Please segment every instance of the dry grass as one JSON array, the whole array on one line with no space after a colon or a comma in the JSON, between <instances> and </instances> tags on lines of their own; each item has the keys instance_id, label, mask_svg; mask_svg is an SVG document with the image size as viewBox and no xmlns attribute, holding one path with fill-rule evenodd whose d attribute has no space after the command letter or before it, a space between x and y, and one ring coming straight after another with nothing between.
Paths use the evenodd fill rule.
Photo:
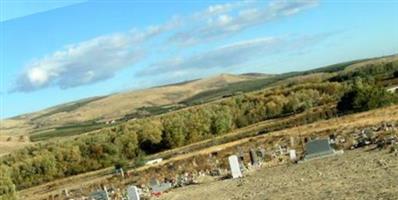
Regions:
<instances>
[{"instance_id":1,"label":"dry grass","mask_svg":"<svg viewBox=\"0 0 398 200\"><path fill-rule=\"evenodd\" d=\"M33 143L29 142L27 138L22 136L1 136L0 134L0 156L4 155L9 153L23 148L27 146L32 144Z\"/></svg>"}]
</instances>

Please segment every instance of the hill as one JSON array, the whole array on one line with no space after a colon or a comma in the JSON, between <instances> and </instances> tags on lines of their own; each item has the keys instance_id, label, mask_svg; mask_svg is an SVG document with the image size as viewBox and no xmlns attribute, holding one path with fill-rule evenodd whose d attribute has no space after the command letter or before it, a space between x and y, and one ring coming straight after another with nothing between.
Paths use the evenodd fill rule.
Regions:
<instances>
[{"instance_id":1,"label":"hill","mask_svg":"<svg viewBox=\"0 0 398 200\"><path fill-rule=\"evenodd\" d=\"M103 122L113 120L120 119L140 108L156 107L177 104L181 101L202 92L228 86L229 84L253 79L258 77L223 74L218 76L179 83L146 89L117 93L106 96L94 97L71 102L56 106L36 112L18 116L8 119L2 120L1 133L8 135L24 135L63 126L63 125L99 122Z\"/></svg>"}]
</instances>

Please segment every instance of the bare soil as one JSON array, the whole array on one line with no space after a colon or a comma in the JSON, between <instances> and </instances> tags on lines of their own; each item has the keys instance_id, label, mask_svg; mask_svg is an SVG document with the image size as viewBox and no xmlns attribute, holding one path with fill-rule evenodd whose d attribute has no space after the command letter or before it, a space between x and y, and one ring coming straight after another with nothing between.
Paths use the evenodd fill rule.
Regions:
<instances>
[{"instance_id":1,"label":"bare soil","mask_svg":"<svg viewBox=\"0 0 398 200\"><path fill-rule=\"evenodd\" d=\"M243 179L231 179L184 187L173 190L155 199L168 200L210 200L214 199L221 200L239 200L243 199L254 200L279 199L364 199L374 200L377 199L390 200L394 200L398 199L398 156L383 150L355 150L346 152L342 155L309 161L298 164L290 164L269 168L265 168L250 172Z\"/></svg>"}]
</instances>

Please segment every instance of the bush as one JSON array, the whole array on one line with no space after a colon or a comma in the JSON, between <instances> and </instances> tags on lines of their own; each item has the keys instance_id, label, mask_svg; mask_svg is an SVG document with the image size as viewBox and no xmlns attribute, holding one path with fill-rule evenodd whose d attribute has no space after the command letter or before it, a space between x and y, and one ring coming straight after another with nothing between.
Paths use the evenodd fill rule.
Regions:
<instances>
[{"instance_id":1,"label":"bush","mask_svg":"<svg viewBox=\"0 0 398 200\"><path fill-rule=\"evenodd\" d=\"M373 85L367 83L363 83L361 79L359 79L353 84L352 89L345 93L337 104L337 108L340 112L344 113L366 111L372 109L383 107L397 102L397 98L395 94L390 93L384 88Z\"/></svg>"},{"instance_id":2,"label":"bush","mask_svg":"<svg viewBox=\"0 0 398 200\"><path fill-rule=\"evenodd\" d=\"M4 166L0 166L0 200L12 200L16 199L16 195L15 186L12 181L10 175L8 168L7 168Z\"/></svg>"}]
</instances>

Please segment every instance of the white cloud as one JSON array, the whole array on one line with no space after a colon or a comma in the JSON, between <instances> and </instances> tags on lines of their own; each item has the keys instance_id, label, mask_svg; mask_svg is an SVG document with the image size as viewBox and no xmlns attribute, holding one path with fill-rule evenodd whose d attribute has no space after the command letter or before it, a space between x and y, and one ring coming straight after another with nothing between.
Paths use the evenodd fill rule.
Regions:
<instances>
[{"instance_id":1,"label":"white cloud","mask_svg":"<svg viewBox=\"0 0 398 200\"><path fill-rule=\"evenodd\" d=\"M51 86L57 86L63 89L83 85L89 84L108 79L114 76L117 71L132 65L143 59L146 53L143 44L150 39L174 27L173 23L168 23L162 26L152 26L143 31L134 30L129 32L97 37L80 43L69 45L58 51L29 63L26 67L26 69L19 77L15 86L11 91L20 91L27 92L36 90Z\"/></svg>"},{"instance_id":2,"label":"white cloud","mask_svg":"<svg viewBox=\"0 0 398 200\"><path fill-rule=\"evenodd\" d=\"M158 26L151 26L144 30L134 30L127 32L98 37L75 44L69 45L57 51L35 60L27 64L26 68L17 79L16 86L11 90L27 92L53 86L64 89L93 83L111 78L120 70L134 65L156 50L156 44L148 48L148 42L155 38L166 39L158 36L165 33L167 40L179 45L192 44L230 35L281 17L292 15L317 4L315 0L301 1L274 0L265 5L257 1L240 1L210 6L206 9L186 17L175 17L165 23ZM276 38L262 38L262 39L247 41L242 43L225 46L205 53L195 55L187 59L175 58L149 66L148 70L144 70L143 75L155 69L159 72L176 68L181 69L189 69L201 67L224 67L235 66L245 62L246 58L253 58L261 52L270 52L275 51L274 47L281 42Z\"/></svg>"},{"instance_id":3,"label":"white cloud","mask_svg":"<svg viewBox=\"0 0 398 200\"><path fill-rule=\"evenodd\" d=\"M252 27L260 25L279 18L296 14L308 8L315 6L318 2L315 0L298 0L294 1L282 0L268 2L270 3L266 5L262 5L259 1L240 2L233 4L218 5L216 9L213 5L205 11L201 13L199 20L193 21L189 21L190 25L189 27L174 34L170 39L171 42L181 45L188 45L210 40L236 33Z\"/></svg>"},{"instance_id":4,"label":"white cloud","mask_svg":"<svg viewBox=\"0 0 398 200\"><path fill-rule=\"evenodd\" d=\"M154 75L164 73L180 71L200 68L206 70L212 68L222 68L233 67L246 62L248 58L256 57L256 56L267 51L271 52L276 46L282 42L279 38L268 37L266 38L262 38L240 42L224 46L202 53L195 55L185 59L179 58L175 58L159 62L152 65L148 68L142 71L139 75Z\"/></svg>"},{"instance_id":5,"label":"white cloud","mask_svg":"<svg viewBox=\"0 0 398 200\"><path fill-rule=\"evenodd\" d=\"M153 64L148 68L141 71L138 75L143 76L157 75L161 74L163 75L167 73L169 74L182 73L187 71L200 69L201 70L207 70L216 68L225 70L225 68L231 69L235 67L242 66L253 61L258 61L272 54L301 51L311 46L320 42L333 35L338 32L333 32L331 33L325 33L295 37L266 37L248 40L243 41L227 45L211 50L207 51L185 58L174 58L158 62Z\"/></svg>"}]
</instances>

